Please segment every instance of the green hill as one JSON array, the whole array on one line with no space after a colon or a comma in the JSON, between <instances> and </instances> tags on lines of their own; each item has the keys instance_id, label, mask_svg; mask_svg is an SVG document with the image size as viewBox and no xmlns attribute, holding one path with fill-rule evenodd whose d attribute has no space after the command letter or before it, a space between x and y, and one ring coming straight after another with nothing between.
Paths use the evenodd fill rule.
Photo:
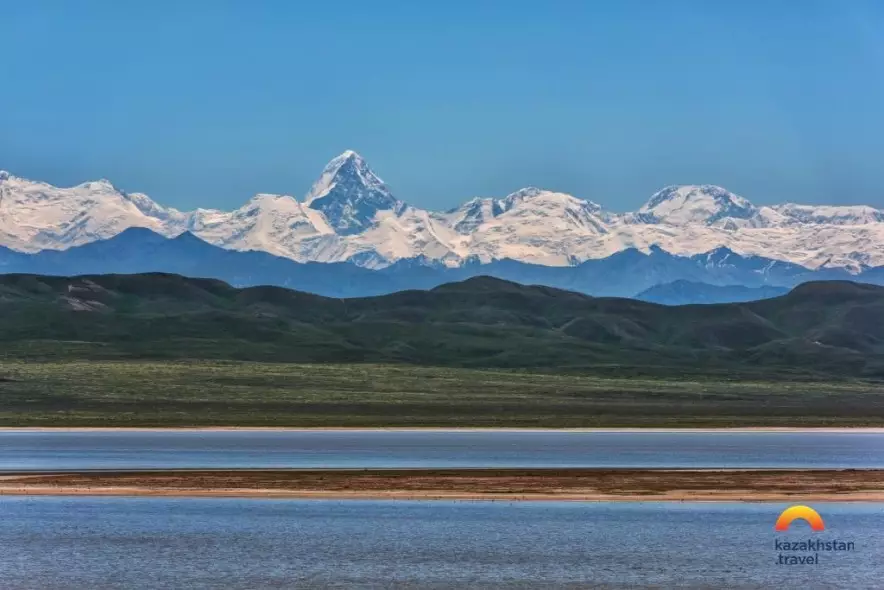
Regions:
<instances>
[{"instance_id":1,"label":"green hill","mask_svg":"<svg viewBox=\"0 0 884 590\"><path fill-rule=\"evenodd\" d=\"M521 285L483 276L425 291L408 291L370 298L332 299L275 287L234 288L220 281L161 274L84 276L70 278L27 275L0 275L0 350L9 358L65 357L87 359L214 359L325 363L400 363L434 366L486 367L657 374L833 375L871 378L884 377L884 287L844 282L805 283L784 296L754 302L670 307L628 299L596 298L553 288Z\"/></svg>"}]
</instances>

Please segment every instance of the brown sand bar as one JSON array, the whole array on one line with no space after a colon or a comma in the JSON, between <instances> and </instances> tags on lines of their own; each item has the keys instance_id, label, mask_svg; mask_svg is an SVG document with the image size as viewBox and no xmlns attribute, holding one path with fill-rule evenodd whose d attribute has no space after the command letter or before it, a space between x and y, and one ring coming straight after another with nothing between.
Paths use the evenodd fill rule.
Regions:
<instances>
[{"instance_id":1,"label":"brown sand bar","mask_svg":"<svg viewBox=\"0 0 884 590\"><path fill-rule=\"evenodd\" d=\"M767 501L785 502L856 501L884 502L884 469L554 469L348 469L110 471L69 473L11 474L0 475L0 495L211 496L271 498L340 498L534 500L615 501Z\"/></svg>"}]
</instances>

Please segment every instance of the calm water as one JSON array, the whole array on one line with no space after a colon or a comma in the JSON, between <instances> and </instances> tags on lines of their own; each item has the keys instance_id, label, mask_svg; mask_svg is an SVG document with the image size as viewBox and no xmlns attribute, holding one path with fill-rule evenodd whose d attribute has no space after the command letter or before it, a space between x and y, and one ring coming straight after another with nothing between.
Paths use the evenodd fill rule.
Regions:
<instances>
[{"instance_id":1,"label":"calm water","mask_svg":"<svg viewBox=\"0 0 884 590\"><path fill-rule=\"evenodd\" d=\"M778 537L772 526L783 505L768 504L552 503L317 501L205 499L0 497L0 587L17 589L312 588L677 588L880 588L884 569L884 505L818 504L828 529L815 538L850 540L857 546L853 553L820 553L820 565L777 566L774 539L806 539L812 535L806 528Z\"/></svg>"},{"instance_id":2,"label":"calm water","mask_svg":"<svg viewBox=\"0 0 884 590\"><path fill-rule=\"evenodd\" d=\"M586 432L503 431L493 432L435 431L222 431L68 432L0 431L0 470L51 469L245 467L493 467L497 466L556 467L884 467L884 433L808 432Z\"/></svg>"}]
</instances>

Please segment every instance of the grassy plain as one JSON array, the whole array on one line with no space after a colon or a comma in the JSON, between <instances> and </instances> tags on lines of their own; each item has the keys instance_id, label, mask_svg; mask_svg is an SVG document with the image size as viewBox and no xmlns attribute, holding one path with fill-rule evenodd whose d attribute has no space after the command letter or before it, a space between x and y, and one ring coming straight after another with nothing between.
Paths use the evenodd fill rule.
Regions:
<instances>
[{"instance_id":1,"label":"grassy plain","mask_svg":"<svg viewBox=\"0 0 884 590\"><path fill-rule=\"evenodd\" d=\"M732 379L720 376L651 378L638 375L617 376L613 368L605 376L521 371L366 364L296 364L231 361L85 361L44 359L40 361L0 360L0 426L125 427L273 426L278 427L626 427L884 426L884 384L859 380L815 381Z\"/></svg>"}]
</instances>

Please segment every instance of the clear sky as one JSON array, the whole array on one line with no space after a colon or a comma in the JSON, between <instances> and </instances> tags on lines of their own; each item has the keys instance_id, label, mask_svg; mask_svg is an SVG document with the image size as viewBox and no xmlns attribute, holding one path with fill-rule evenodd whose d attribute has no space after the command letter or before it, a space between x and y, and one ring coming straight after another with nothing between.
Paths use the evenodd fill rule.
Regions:
<instances>
[{"instance_id":1,"label":"clear sky","mask_svg":"<svg viewBox=\"0 0 884 590\"><path fill-rule=\"evenodd\" d=\"M864 203L884 207L884 2L873 0L740 0L410 1L198 0L149 2L0 0L0 169L65 186L106 176L124 190L146 192L164 205L234 208L258 191L304 195L324 164L346 148L359 151L399 197L421 207L446 209L474 196L502 196L527 184L568 192L620 211L636 208L656 189L673 183L716 183L757 202Z\"/></svg>"}]
</instances>

